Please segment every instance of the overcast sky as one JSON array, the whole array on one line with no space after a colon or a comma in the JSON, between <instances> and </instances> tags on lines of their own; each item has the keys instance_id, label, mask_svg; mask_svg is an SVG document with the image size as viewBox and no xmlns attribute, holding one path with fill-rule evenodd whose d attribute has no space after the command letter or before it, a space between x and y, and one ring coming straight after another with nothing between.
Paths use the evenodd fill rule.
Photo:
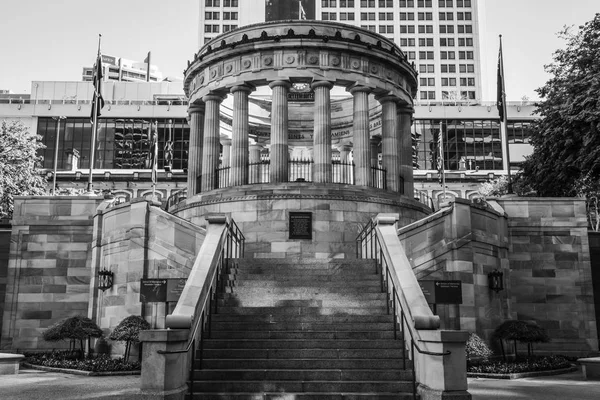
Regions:
<instances>
[{"instance_id":1,"label":"overcast sky","mask_svg":"<svg viewBox=\"0 0 600 400\"><path fill-rule=\"evenodd\" d=\"M16 93L30 93L32 81L81 81L82 67L93 65L97 50L98 33L102 34L102 47L103 53L134 60L144 60L148 51L152 52L152 63L158 66L164 76L182 76L184 67L197 49L198 0L104 0L100 1L82 0L0 0L0 89L9 89ZM600 11L600 2L595 0L481 0L484 4L482 31L482 64L483 100L494 100L499 33L503 36L507 100L519 100L524 96L534 99L539 98L534 90L544 84L548 77L542 67L551 61L552 52L565 45L555 34L566 25L579 26L593 18L595 13Z\"/></svg>"}]
</instances>

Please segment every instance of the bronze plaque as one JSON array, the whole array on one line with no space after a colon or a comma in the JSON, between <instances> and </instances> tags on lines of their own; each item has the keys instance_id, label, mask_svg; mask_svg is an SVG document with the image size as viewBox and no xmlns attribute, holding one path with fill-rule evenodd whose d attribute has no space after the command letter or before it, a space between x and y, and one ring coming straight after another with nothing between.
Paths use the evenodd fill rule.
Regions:
<instances>
[{"instance_id":1,"label":"bronze plaque","mask_svg":"<svg viewBox=\"0 0 600 400\"><path fill-rule=\"evenodd\" d=\"M289 239L312 239L312 212L289 212Z\"/></svg>"}]
</instances>

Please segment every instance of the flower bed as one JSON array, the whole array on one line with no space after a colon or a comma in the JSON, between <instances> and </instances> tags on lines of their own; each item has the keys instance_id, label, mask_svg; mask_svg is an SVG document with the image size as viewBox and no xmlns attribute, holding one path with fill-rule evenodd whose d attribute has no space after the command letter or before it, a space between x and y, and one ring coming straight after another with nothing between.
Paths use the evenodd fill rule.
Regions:
<instances>
[{"instance_id":1,"label":"flower bed","mask_svg":"<svg viewBox=\"0 0 600 400\"><path fill-rule=\"evenodd\" d=\"M514 361L491 361L468 365L467 369L468 373L482 374L515 374L528 372L547 371L564 369L573 366L567 358L560 356L536 356L538 357L521 358Z\"/></svg>"},{"instance_id":2,"label":"flower bed","mask_svg":"<svg viewBox=\"0 0 600 400\"><path fill-rule=\"evenodd\" d=\"M122 358L112 359L106 355L99 355L93 358L75 359L69 356L68 352L55 352L49 353L26 354L25 362L29 364L55 368L71 369L94 372L139 371L142 365L138 362L125 362Z\"/></svg>"}]
</instances>

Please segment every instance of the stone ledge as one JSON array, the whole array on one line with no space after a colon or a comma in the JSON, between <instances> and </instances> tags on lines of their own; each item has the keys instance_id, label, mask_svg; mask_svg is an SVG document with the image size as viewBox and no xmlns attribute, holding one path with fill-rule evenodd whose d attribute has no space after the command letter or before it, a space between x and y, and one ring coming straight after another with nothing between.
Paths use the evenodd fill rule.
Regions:
<instances>
[{"instance_id":1,"label":"stone ledge","mask_svg":"<svg viewBox=\"0 0 600 400\"><path fill-rule=\"evenodd\" d=\"M555 370L537 371L519 373L507 374L480 373L471 373L467 372L467 378L479 378L502 379L507 380L524 378L544 376L549 376L563 374L573 372L579 370L574 364L570 368L556 369Z\"/></svg>"},{"instance_id":2,"label":"stone ledge","mask_svg":"<svg viewBox=\"0 0 600 400\"><path fill-rule=\"evenodd\" d=\"M32 364L24 362L23 361L22 366L27 368L45 371L50 372L55 372L66 373L75 375L92 376L115 376L124 375L122 376L131 375L141 375L141 370L125 371L109 371L103 372L89 371L61 368L50 367Z\"/></svg>"}]
</instances>

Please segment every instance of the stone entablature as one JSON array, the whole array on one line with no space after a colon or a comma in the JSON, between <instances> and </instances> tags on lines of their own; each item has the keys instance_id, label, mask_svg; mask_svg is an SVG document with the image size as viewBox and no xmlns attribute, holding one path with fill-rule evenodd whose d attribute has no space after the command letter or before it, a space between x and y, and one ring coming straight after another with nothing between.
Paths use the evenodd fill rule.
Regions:
<instances>
[{"instance_id":1,"label":"stone entablature","mask_svg":"<svg viewBox=\"0 0 600 400\"><path fill-rule=\"evenodd\" d=\"M260 86L277 79L295 78L304 82L311 82L316 79L332 81L341 86L359 85L369 87L379 94L392 94L408 105L412 105L417 88L416 72L403 53L392 41L367 30L342 24L314 21L278 21L278 22L247 26L222 35L203 46L185 71L184 89L191 103L200 99L211 91L249 83Z\"/></svg>"}]
</instances>

